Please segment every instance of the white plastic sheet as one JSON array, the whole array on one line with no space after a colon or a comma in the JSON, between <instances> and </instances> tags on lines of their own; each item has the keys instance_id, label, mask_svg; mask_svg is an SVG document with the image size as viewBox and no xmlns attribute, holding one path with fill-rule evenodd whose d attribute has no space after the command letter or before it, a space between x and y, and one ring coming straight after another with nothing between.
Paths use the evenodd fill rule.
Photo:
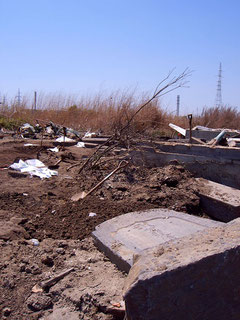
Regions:
<instances>
[{"instance_id":1,"label":"white plastic sheet","mask_svg":"<svg viewBox=\"0 0 240 320\"><path fill-rule=\"evenodd\" d=\"M17 171L29 173L32 176L37 176L41 178L41 179L48 178L49 178L55 175L58 175L58 172L53 170L48 169L40 160L36 159L32 159L24 161L20 159L18 163L14 163L9 167Z\"/></svg>"},{"instance_id":2,"label":"white plastic sheet","mask_svg":"<svg viewBox=\"0 0 240 320\"><path fill-rule=\"evenodd\" d=\"M98 135L94 132L87 131L84 136L83 138L92 138L97 136Z\"/></svg>"},{"instance_id":3,"label":"white plastic sheet","mask_svg":"<svg viewBox=\"0 0 240 320\"><path fill-rule=\"evenodd\" d=\"M85 147L85 143L83 142L78 142L75 146L80 148L84 148Z\"/></svg>"},{"instance_id":4,"label":"white plastic sheet","mask_svg":"<svg viewBox=\"0 0 240 320\"><path fill-rule=\"evenodd\" d=\"M181 134L181 135L186 136L186 130L178 126L171 123L169 123L169 126L173 129Z\"/></svg>"},{"instance_id":5,"label":"white plastic sheet","mask_svg":"<svg viewBox=\"0 0 240 320\"><path fill-rule=\"evenodd\" d=\"M60 136L60 137L55 140L58 142L64 142L64 136ZM65 142L73 142L76 141L67 137L65 137Z\"/></svg>"},{"instance_id":6,"label":"white plastic sheet","mask_svg":"<svg viewBox=\"0 0 240 320\"><path fill-rule=\"evenodd\" d=\"M97 215L96 213L92 212L90 212L89 215L89 217L93 217Z\"/></svg>"},{"instance_id":7,"label":"white plastic sheet","mask_svg":"<svg viewBox=\"0 0 240 320\"><path fill-rule=\"evenodd\" d=\"M53 152L59 152L59 151L58 147L54 147L56 148L49 148L48 150L52 151Z\"/></svg>"}]
</instances>

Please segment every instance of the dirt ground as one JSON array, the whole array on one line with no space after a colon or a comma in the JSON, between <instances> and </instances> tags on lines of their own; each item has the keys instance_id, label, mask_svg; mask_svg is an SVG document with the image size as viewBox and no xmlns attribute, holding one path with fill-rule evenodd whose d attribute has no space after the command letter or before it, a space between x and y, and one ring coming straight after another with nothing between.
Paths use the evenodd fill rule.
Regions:
<instances>
[{"instance_id":1,"label":"dirt ground","mask_svg":"<svg viewBox=\"0 0 240 320\"><path fill-rule=\"evenodd\" d=\"M48 320L59 319L124 319L124 311L122 296L122 287L126 275L122 273L101 253L96 249L90 236L96 225L115 216L134 211L163 207L192 214L203 215L201 210L197 193L199 187L194 178L181 166L177 164L161 168L136 167L129 159L127 151L122 150L118 155L112 153L93 169L85 170L78 174L79 166L66 170L69 166L85 159L94 152L94 149L67 147L59 153L49 151L50 143L44 141L43 146L25 146L23 144L34 141L6 139L0 141L0 177L1 181L0 198L0 241L1 251L0 267L1 273L0 316L4 319L44 319ZM64 160L59 164L58 175L47 179L18 174L7 167L17 160L38 159L48 166L55 164L62 156ZM77 192L89 190L114 169L121 159L127 159L130 164L113 176L91 195L77 202L72 202L71 197ZM35 285L73 267L70 273L41 292L34 292ZM40 245L34 246L31 239L37 239ZM88 215L95 212L94 216Z\"/></svg>"}]
</instances>

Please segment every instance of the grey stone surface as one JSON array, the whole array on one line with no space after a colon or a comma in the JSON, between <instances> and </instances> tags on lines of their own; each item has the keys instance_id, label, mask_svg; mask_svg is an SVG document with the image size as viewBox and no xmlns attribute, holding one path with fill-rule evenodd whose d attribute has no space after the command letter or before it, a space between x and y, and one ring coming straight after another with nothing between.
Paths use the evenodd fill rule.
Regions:
<instances>
[{"instance_id":1,"label":"grey stone surface","mask_svg":"<svg viewBox=\"0 0 240 320\"><path fill-rule=\"evenodd\" d=\"M185 236L209 227L215 227L221 225L221 223L175 211L166 209L154 209L138 212L134 212L122 215L109 220L97 226L95 231L92 233L96 246L108 256L112 262L116 264L119 269L128 272L133 263L133 256L140 254L142 250L153 247L165 242Z\"/></svg>"},{"instance_id":2,"label":"grey stone surface","mask_svg":"<svg viewBox=\"0 0 240 320\"><path fill-rule=\"evenodd\" d=\"M197 179L203 186L201 189L199 194L201 199L201 205L205 212L214 218L220 221L227 222L240 217L240 190L233 188L204 179L200 178L201 179Z\"/></svg>"},{"instance_id":3,"label":"grey stone surface","mask_svg":"<svg viewBox=\"0 0 240 320\"><path fill-rule=\"evenodd\" d=\"M42 318L39 320L79 320L79 312L70 310L71 309L64 307L66 308L55 307L57 308L53 308L53 312L49 315Z\"/></svg>"},{"instance_id":4,"label":"grey stone surface","mask_svg":"<svg viewBox=\"0 0 240 320\"><path fill-rule=\"evenodd\" d=\"M196 320L200 319L209 320L240 320L240 219L236 219L223 227L211 228L195 234L172 241L160 246L145 251L142 255L138 257L130 271L125 283L124 296L126 306L127 320L178 320L182 319L187 320Z\"/></svg>"},{"instance_id":5,"label":"grey stone surface","mask_svg":"<svg viewBox=\"0 0 240 320\"><path fill-rule=\"evenodd\" d=\"M207 141L214 139L217 135L221 133L223 129L216 129L214 130L192 130L192 137L195 137L199 139L205 139ZM236 132L234 131L227 131L227 135L231 137L236 135ZM188 139L190 134L190 130L188 128L186 131L186 138Z\"/></svg>"}]
</instances>

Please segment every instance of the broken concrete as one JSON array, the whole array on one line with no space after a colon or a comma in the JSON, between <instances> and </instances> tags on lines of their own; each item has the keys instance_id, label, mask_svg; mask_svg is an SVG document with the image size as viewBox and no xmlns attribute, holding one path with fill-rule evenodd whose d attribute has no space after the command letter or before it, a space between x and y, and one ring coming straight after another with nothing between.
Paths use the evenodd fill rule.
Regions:
<instances>
[{"instance_id":1,"label":"broken concrete","mask_svg":"<svg viewBox=\"0 0 240 320\"><path fill-rule=\"evenodd\" d=\"M240 170L240 148L219 147L211 147L202 145L198 145L175 143L163 142L161 143L156 143L154 148L152 147L141 147L145 152L137 151L131 151L131 158L136 165L141 165L143 164L149 167L159 167L164 166L175 160L184 165L187 170L193 173L195 177L201 177L235 188L240 189L240 180L235 178L237 177Z\"/></svg>"},{"instance_id":2,"label":"broken concrete","mask_svg":"<svg viewBox=\"0 0 240 320\"><path fill-rule=\"evenodd\" d=\"M180 238L185 236L205 229L206 228L219 226L222 223L189 215L171 210L163 209L154 209L145 211L128 213L111 219L100 224L92 234L97 247L107 255L111 261L117 265L119 269L128 272L133 263L133 257L149 247L150 248L174 239Z\"/></svg>"},{"instance_id":3,"label":"broken concrete","mask_svg":"<svg viewBox=\"0 0 240 320\"><path fill-rule=\"evenodd\" d=\"M201 205L205 212L212 217L220 221L224 222L228 222L232 220L240 217L240 190L233 188L204 179L200 178L201 179L197 179L203 186L199 192L199 194L201 201Z\"/></svg>"},{"instance_id":4,"label":"broken concrete","mask_svg":"<svg viewBox=\"0 0 240 320\"><path fill-rule=\"evenodd\" d=\"M192 137L193 137L207 141L211 140L217 137L224 129L213 129L207 130L207 127L206 130L202 129L192 129ZM230 131L232 130L226 129L225 129L228 136L232 136L231 137L236 135L236 130ZM190 135L190 130L187 129L186 132L186 138L188 139Z\"/></svg>"},{"instance_id":5,"label":"broken concrete","mask_svg":"<svg viewBox=\"0 0 240 320\"><path fill-rule=\"evenodd\" d=\"M240 218L222 227L216 228L211 228L177 240L169 242L165 244L146 251L138 257L130 271L125 284L125 297L127 320L166 320L168 319L175 320L183 319L186 320L195 320L199 319L210 320L236 320L240 318L240 235L239 231L240 223Z\"/></svg>"}]
</instances>

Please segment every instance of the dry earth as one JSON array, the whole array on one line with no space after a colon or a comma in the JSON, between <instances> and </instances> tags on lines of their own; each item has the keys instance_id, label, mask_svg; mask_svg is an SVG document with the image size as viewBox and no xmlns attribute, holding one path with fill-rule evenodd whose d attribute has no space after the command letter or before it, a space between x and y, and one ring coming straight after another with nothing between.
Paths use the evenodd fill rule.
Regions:
<instances>
[{"instance_id":1,"label":"dry earth","mask_svg":"<svg viewBox=\"0 0 240 320\"><path fill-rule=\"evenodd\" d=\"M37 146L23 147L29 141L13 140L0 140L0 177L1 181L0 200L0 241L1 251L0 268L1 272L0 315L3 319L44 319L48 320L59 319L123 319L124 315L122 304L122 291L125 275L115 268L106 257L95 248L90 235L96 225L115 216L128 212L159 207L163 207L194 214L202 215L197 194L198 186L191 174L178 164L168 166L164 168L135 167L129 160L129 165L111 177L93 194L78 202L71 202L71 196L80 191L89 190L115 168L121 159L128 159L127 150L117 155L113 153L106 158L96 168L85 170L78 175L79 166L67 171L68 167L93 153L93 149L69 147L57 154L47 150L51 145L45 141L43 147ZM16 160L38 158L47 165L53 165L61 156L65 160L60 163L57 176L42 180L37 177L19 175L6 168ZM34 293L32 289L36 285L70 268L75 268L69 274L41 292ZM37 239L39 243L38 247L32 244L31 239ZM90 212L97 214L92 217L88 216Z\"/></svg>"}]
</instances>

